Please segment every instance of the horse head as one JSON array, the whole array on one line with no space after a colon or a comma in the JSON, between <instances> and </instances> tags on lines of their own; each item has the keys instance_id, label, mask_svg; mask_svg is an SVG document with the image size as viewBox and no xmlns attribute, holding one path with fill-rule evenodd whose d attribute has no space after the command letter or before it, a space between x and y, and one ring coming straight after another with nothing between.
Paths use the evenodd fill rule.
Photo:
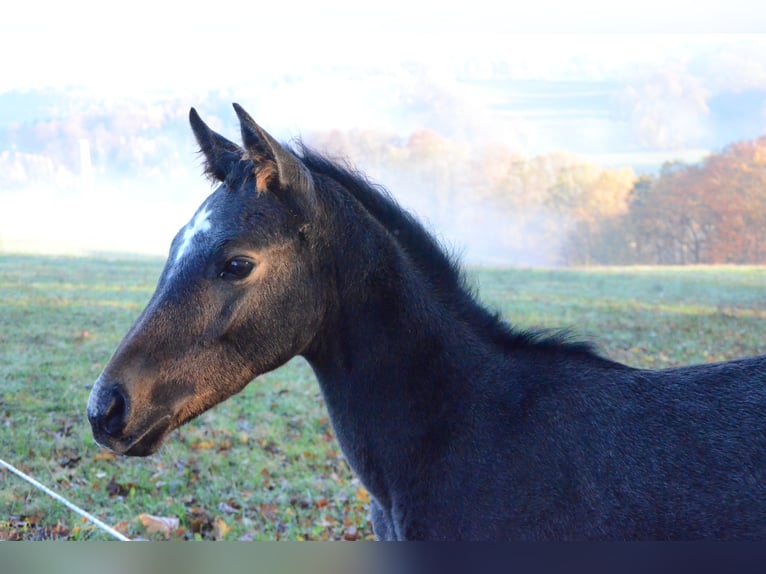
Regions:
<instances>
[{"instance_id":1,"label":"horse head","mask_svg":"<svg viewBox=\"0 0 766 574\"><path fill-rule=\"evenodd\" d=\"M91 390L87 411L96 442L118 453L143 457L156 451L169 432L244 388L255 377L279 366L308 347L321 317L321 285L314 267L312 228L319 208L311 174L298 157L274 140L240 106L234 105L241 124L242 147L212 131L192 108L189 121L204 158L204 171L218 186L175 237L154 294L112 356Z\"/></svg>"}]
</instances>

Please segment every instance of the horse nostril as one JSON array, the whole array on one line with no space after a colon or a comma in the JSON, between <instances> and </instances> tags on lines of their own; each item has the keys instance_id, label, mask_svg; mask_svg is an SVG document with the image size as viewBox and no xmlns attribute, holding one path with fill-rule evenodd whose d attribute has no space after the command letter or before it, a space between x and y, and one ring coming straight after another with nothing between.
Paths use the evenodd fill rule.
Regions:
<instances>
[{"instance_id":1,"label":"horse nostril","mask_svg":"<svg viewBox=\"0 0 766 574\"><path fill-rule=\"evenodd\" d=\"M119 386L114 386L111 391L108 404L101 417L101 428L110 436L115 436L121 433L127 424L128 404L124 394Z\"/></svg>"}]
</instances>

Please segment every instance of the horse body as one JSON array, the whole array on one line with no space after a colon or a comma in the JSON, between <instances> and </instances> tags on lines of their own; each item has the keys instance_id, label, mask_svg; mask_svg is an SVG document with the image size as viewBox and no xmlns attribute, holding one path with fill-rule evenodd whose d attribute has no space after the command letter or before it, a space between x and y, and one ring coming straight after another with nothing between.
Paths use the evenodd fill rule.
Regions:
<instances>
[{"instance_id":1,"label":"horse body","mask_svg":"<svg viewBox=\"0 0 766 574\"><path fill-rule=\"evenodd\" d=\"M328 369L309 356L318 375L339 442L350 464L379 503L374 530L383 539L510 539L514 540L764 538L766 446L763 422L764 389L751 387L766 380L766 361L761 358L709 368L653 372L633 369L563 350L559 356L522 348L511 361L476 351L476 363L466 362L459 341L421 363L417 339L408 353L396 354L396 360L381 360L368 370Z\"/></svg>"},{"instance_id":2,"label":"horse body","mask_svg":"<svg viewBox=\"0 0 766 574\"><path fill-rule=\"evenodd\" d=\"M558 336L515 331L479 304L455 264L418 222L361 177L303 148L299 154L281 147L235 105L242 124L244 149L214 133L192 112L192 126L206 159L206 172L221 184L176 238L156 292L94 386L87 410L97 441L129 456L151 454L173 429L242 389L250 380L300 354L315 370L338 441L349 463L373 497L372 512L376 534L383 539L512 539L516 540L766 538L766 357L661 371L637 370L602 358L589 347Z\"/></svg>"}]
</instances>

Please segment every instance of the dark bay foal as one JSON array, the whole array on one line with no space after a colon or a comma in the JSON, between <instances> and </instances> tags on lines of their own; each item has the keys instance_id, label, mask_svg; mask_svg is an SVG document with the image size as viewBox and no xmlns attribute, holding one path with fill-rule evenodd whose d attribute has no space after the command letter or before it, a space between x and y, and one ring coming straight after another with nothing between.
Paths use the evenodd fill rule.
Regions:
<instances>
[{"instance_id":1,"label":"dark bay foal","mask_svg":"<svg viewBox=\"0 0 766 574\"><path fill-rule=\"evenodd\" d=\"M381 190L360 176L302 147L295 151L281 146L235 104L241 124L243 147L211 131L193 109L189 119L204 156L207 175L220 184L175 238L155 293L94 385L87 407L96 441L118 453L140 457L154 453L172 430L244 388L255 376L276 368L298 354L306 358L316 373L339 443L349 463L373 497L372 512L376 534L383 539L512 539L517 540L766 539L766 357L659 371L638 370L601 358L586 345L569 343L560 337L516 331L480 305L455 264L423 227Z\"/></svg>"}]
</instances>

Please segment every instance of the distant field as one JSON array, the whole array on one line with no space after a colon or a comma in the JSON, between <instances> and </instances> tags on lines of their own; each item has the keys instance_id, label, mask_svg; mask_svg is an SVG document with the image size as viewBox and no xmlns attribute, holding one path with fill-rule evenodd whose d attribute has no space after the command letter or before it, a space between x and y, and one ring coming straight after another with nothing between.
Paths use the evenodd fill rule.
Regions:
<instances>
[{"instance_id":1,"label":"distant field","mask_svg":"<svg viewBox=\"0 0 766 574\"><path fill-rule=\"evenodd\" d=\"M84 411L91 384L152 292L161 267L160 260L57 258L0 255L0 456L132 537L184 539L369 539L368 494L351 475L333 437L318 387L308 366L301 359L255 381L245 391L174 433L159 453L147 459L116 458L94 445ZM634 366L657 368L766 353L766 267L695 267L687 268L619 268L576 270L473 270L481 299L516 325L572 329L579 337L595 341L605 355ZM0 539L106 539L105 535L7 472L0 471ZM156 525L141 514L180 519L172 531L149 532Z\"/></svg>"}]
</instances>

